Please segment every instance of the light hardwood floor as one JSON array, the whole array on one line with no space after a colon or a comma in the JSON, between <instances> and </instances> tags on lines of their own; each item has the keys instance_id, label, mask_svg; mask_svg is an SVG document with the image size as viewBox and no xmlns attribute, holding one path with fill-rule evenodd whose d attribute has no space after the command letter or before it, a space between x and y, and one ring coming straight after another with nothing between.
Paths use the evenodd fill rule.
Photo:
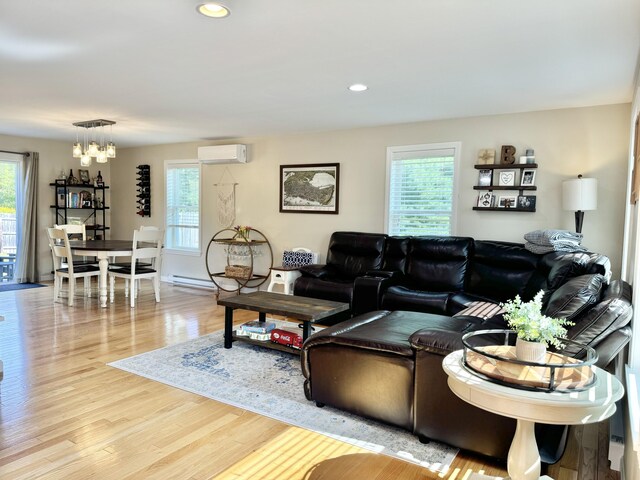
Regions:
<instances>
[{"instance_id":1,"label":"light hardwood floor","mask_svg":"<svg viewBox=\"0 0 640 480\"><path fill-rule=\"evenodd\" d=\"M0 358L4 363L4 377L0 384L0 479L228 479L329 480L352 479L432 479L465 480L473 473L506 476L504 466L463 453L459 454L446 476L390 457L372 453L332 439L109 367L108 362L187 340L223 328L224 308L217 306L212 292L162 284L162 302L156 305L152 292L144 286L135 309L128 308L121 286L114 304L102 310L95 297L87 299L77 295L75 308L62 303L52 304L52 287L0 293L0 314L6 318L0 325ZM247 321L253 314L235 315L238 322Z\"/></svg>"}]
</instances>

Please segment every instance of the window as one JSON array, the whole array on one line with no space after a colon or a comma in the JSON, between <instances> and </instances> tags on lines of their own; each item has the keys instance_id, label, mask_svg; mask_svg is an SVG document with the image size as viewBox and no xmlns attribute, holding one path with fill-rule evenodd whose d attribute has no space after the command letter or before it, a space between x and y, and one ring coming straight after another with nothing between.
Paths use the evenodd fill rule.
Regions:
<instances>
[{"instance_id":1,"label":"window","mask_svg":"<svg viewBox=\"0 0 640 480\"><path fill-rule=\"evenodd\" d=\"M199 254L200 250L200 165L191 161L167 161L165 165L166 193L166 205L165 214L166 230L165 247L169 250L181 252Z\"/></svg>"},{"instance_id":2,"label":"window","mask_svg":"<svg viewBox=\"0 0 640 480\"><path fill-rule=\"evenodd\" d=\"M456 181L461 144L457 143L442 144L419 145L388 147L387 152L387 177L385 231L391 235L436 235L443 236L455 234L455 203Z\"/></svg>"}]
</instances>

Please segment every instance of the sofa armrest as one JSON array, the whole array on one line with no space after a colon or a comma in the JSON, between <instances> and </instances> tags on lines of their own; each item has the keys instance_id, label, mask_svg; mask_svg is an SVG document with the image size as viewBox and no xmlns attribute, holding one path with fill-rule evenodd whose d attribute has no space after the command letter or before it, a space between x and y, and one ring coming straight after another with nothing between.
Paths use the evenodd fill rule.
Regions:
<instances>
[{"instance_id":1,"label":"sofa armrest","mask_svg":"<svg viewBox=\"0 0 640 480\"><path fill-rule=\"evenodd\" d=\"M299 269L303 277L304 276L311 277L321 279L334 273L335 273L335 269L328 265L307 265L305 266L301 266Z\"/></svg>"},{"instance_id":2,"label":"sofa armrest","mask_svg":"<svg viewBox=\"0 0 640 480\"><path fill-rule=\"evenodd\" d=\"M631 328L627 326L613 332L607 336L607 338L600 342L595 348L598 355L598 359L595 365L601 368L606 369L615 358L624 348L629 342L631 338Z\"/></svg>"},{"instance_id":3,"label":"sofa armrest","mask_svg":"<svg viewBox=\"0 0 640 480\"><path fill-rule=\"evenodd\" d=\"M397 276L392 275L395 272L383 272L391 275L385 276L371 275L369 271L366 276L356 278L354 284L352 311L353 315L355 316L372 311L379 310L381 303L383 293L392 285L397 284L396 280Z\"/></svg>"},{"instance_id":4,"label":"sofa armrest","mask_svg":"<svg viewBox=\"0 0 640 480\"><path fill-rule=\"evenodd\" d=\"M365 276L368 277L391 278L398 278L402 275L404 275L402 273L398 271L382 270L371 270L366 272Z\"/></svg>"}]
</instances>

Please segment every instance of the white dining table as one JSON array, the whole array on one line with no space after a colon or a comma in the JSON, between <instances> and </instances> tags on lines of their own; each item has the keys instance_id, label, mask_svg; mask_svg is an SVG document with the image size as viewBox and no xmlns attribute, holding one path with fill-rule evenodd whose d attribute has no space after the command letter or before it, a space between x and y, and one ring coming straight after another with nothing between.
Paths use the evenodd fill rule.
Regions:
<instances>
[{"instance_id":1,"label":"white dining table","mask_svg":"<svg viewBox=\"0 0 640 480\"><path fill-rule=\"evenodd\" d=\"M101 307L107 307L108 289L108 279L107 277L110 258L121 256L131 256L133 251L133 240L70 240L70 246L73 254L85 256L95 256L98 260L100 270L99 281L99 299Z\"/></svg>"}]
</instances>

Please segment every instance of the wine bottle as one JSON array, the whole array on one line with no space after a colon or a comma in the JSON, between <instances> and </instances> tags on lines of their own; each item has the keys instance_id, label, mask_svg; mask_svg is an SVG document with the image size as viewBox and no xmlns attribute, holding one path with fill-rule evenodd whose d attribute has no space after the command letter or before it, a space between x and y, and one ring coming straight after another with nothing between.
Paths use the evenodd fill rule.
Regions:
<instances>
[{"instance_id":1,"label":"wine bottle","mask_svg":"<svg viewBox=\"0 0 640 480\"><path fill-rule=\"evenodd\" d=\"M103 178L101 174L101 171L98 171L98 174L96 178L96 181L101 183L103 182Z\"/></svg>"},{"instance_id":2,"label":"wine bottle","mask_svg":"<svg viewBox=\"0 0 640 480\"><path fill-rule=\"evenodd\" d=\"M138 196L136 197L141 198L150 198L150 194L148 193L140 193L136 195Z\"/></svg>"},{"instance_id":3,"label":"wine bottle","mask_svg":"<svg viewBox=\"0 0 640 480\"><path fill-rule=\"evenodd\" d=\"M67 184L72 185L76 185L78 182L78 180L74 177L72 169L70 169L70 171L69 175L67 179Z\"/></svg>"}]
</instances>

